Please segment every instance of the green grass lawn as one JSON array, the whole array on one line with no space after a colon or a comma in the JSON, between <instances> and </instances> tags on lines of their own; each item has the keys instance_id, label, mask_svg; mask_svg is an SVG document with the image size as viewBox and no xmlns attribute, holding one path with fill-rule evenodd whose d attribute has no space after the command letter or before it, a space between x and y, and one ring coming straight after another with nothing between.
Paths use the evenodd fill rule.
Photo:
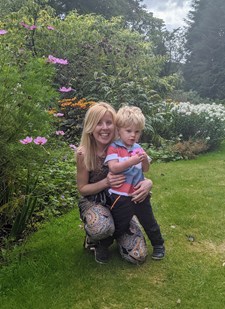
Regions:
<instances>
[{"instance_id":1,"label":"green grass lawn","mask_svg":"<svg viewBox=\"0 0 225 309\"><path fill-rule=\"evenodd\" d=\"M154 163L148 176L152 178L154 182L152 201L152 205L166 242L166 258L160 262L151 260L150 255L152 249L148 241L149 255L146 262L140 266L135 266L121 259L115 244L111 249L111 260L107 265L96 264L92 255L84 251L82 246L84 234L77 209L62 217L47 223L37 232L31 236L27 242L18 247L8 255L8 264L2 267L0 273L0 308L31 309L124 309L165 309L180 308L225 309L225 151L225 146L218 151L201 156L195 160L166 163Z\"/></svg>"}]
</instances>

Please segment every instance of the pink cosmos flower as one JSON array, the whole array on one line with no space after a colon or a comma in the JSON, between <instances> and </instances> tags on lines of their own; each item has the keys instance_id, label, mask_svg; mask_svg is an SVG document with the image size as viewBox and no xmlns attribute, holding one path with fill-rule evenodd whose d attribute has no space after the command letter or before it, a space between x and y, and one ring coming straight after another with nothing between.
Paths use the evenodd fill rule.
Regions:
<instances>
[{"instance_id":1,"label":"pink cosmos flower","mask_svg":"<svg viewBox=\"0 0 225 309\"><path fill-rule=\"evenodd\" d=\"M56 29L52 26L47 26L47 29L50 30L54 30Z\"/></svg>"},{"instance_id":2,"label":"pink cosmos flower","mask_svg":"<svg viewBox=\"0 0 225 309\"><path fill-rule=\"evenodd\" d=\"M5 30L1 29L3 30L0 30L0 35L3 35L7 33L9 31Z\"/></svg>"},{"instance_id":3,"label":"pink cosmos flower","mask_svg":"<svg viewBox=\"0 0 225 309\"><path fill-rule=\"evenodd\" d=\"M140 148L136 148L138 149L134 149L131 153L131 156L133 156L137 154L141 154L145 152Z\"/></svg>"},{"instance_id":4,"label":"pink cosmos flower","mask_svg":"<svg viewBox=\"0 0 225 309\"><path fill-rule=\"evenodd\" d=\"M73 144L70 144L69 146L72 150L77 151L77 147Z\"/></svg>"},{"instance_id":5,"label":"pink cosmos flower","mask_svg":"<svg viewBox=\"0 0 225 309\"><path fill-rule=\"evenodd\" d=\"M57 63L61 64L66 65L68 64L68 60L66 59L61 59L57 58Z\"/></svg>"},{"instance_id":6,"label":"pink cosmos flower","mask_svg":"<svg viewBox=\"0 0 225 309\"><path fill-rule=\"evenodd\" d=\"M74 89L70 87L66 88L67 87L62 87L58 90L61 92L69 92L74 90Z\"/></svg>"},{"instance_id":7,"label":"pink cosmos flower","mask_svg":"<svg viewBox=\"0 0 225 309\"><path fill-rule=\"evenodd\" d=\"M37 29L37 26L35 25L33 25L28 28L31 30Z\"/></svg>"},{"instance_id":8,"label":"pink cosmos flower","mask_svg":"<svg viewBox=\"0 0 225 309\"><path fill-rule=\"evenodd\" d=\"M33 140L33 138L28 136L24 139L19 141L21 142L20 143L24 144L28 144L32 142Z\"/></svg>"},{"instance_id":9,"label":"pink cosmos flower","mask_svg":"<svg viewBox=\"0 0 225 309\"><path fill-rule=\"evenodd\" d=\"M56 133L55 131L56 135L63 135L61 136L65 135L65 132L64 131L56 131Z\"/></svg>"},{"instance_id":10,"label":"pink cosmos flower","mask_svg":"<svg viewBox=\"0 0 225 309\"><path fill-rule=\"evenodd\" d=\"M56 117L63 117L65 115L62 113L61 113L52 114Z\"/></svg>"},{"instance_id":11,"label":"pink cosmos flower","mask_svg":"<svg viewBox=\"0 0 225 309\"><path fill-rule=\"evenodd\" d=\"M34 143L38 145L44 145L47 141L48 140L44 137L42 137L38 136L38 137L34 139Z\"/></svg>"},{"instance_id":12,"label":"pink cosmos flower","mask_svg":"<svg viewBox=\"0 0 225 309\"><path fill-rule=\"evenodd\" d=\"M26 28L26 29L30 29L30 26L24 23L25 22L20 22L20 25Z\"/></svg>"},{"instance_id":13,"label":"pink cosmos flower","mask_svg":"<svg viewBox=\"0 0 225 309\"><path fill-rule=\"evenodd\" d=\"M57 63L56 60L57 58L51 55L49 55L48 58L48 62L53 63Z\"/></svg>"},{"instance_id":14,"label":"pink cosmos flower","mask_svg":"<svg viewBox=\"0 0 225 309\"><path fill-rule=\"evenodd\" d=\"M68 60L67 59L63 59L57 58L51 55L49 55L48 58L48 62L52 63L56 63L66 65L68 64Z\"/></svg>"}]
</instances>

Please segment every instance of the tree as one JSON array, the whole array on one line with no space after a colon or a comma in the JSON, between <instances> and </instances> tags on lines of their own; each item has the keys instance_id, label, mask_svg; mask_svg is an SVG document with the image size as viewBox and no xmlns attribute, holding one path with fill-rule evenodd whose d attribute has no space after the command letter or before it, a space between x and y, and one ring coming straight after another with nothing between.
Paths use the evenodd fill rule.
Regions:
<instances>
[{"instance_id":1,"label":"tree","mask_svg":"<svg viewBox=\"0 0 225 309\"><path fill-rule=\"evenodd\" d=\"M17 11L23 6L26 1L27 0L0 0L0 15L1 19L4 15L10 14L9 13Z\"/></svg>"},{"instance_id":2,"label":"tree","mask_svg":"<svg viewBox=\"0 0 225 309\"><path fill-rule=\"evenodd\" d=\"M225 99L225 21L224 17L225 13L225 4L224 0L217 0L213 1L207 0L194 0L192 7L192 11L190 11L186 39L187 60L184 69L184 74L186 89L189 90L195 90L203 97L207 97L213 99Z\"/></svg>"},{"instance_id":3,"label":"tree","mask_svg":"<svg viewBox=\"0 0 225 309\"><path fill-rule=\"evenodd\" d=\"M80 14L85 14L94 13L98 15L101 15L109 20L113 16L123 16L127 19L134 19L137 14L142 10L143 6L141 3L144 0L49 0L49 5L56 9L56 14L66 14L72 10L76 10Z\"/></svg>"}]
</instances>

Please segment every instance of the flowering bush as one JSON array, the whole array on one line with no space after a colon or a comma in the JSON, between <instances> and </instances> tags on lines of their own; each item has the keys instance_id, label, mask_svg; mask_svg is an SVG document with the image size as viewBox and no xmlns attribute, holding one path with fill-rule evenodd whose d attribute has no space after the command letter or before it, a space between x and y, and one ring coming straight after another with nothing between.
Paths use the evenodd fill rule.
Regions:
<instances>
[{"instance_id":1,"label":"flowering bush","mask_svg":"<svg viewBox=\"0 0 225 309\"><path fill-rule=\"evenodd\" d=\"M13 233L17 237L22 231L36 204L36 198L33 194L36 185L37 177L45 160L48 155L47 151L43 150L43 145L47 143L47 138L51 131L51 125L52 119L47 111L49 107L49 102L57 100L58 95L52 86L55 71L53 66L48 63L42 58L34 57L31 53L22 51L19 55L19 45L16 30L6 31L0 35L0 106L1 113L0 130L0 164L1 168L0 179L0 236L3 227L8 227L9 230L14 224Z\"/></svg>"},{"instance_id":2,"label":"flowering bush","mask_svg":"<svg viewBox=\"0 0 225 309\"><path fill-rule=\"evenodd\" d=\"M225 108L220 104L202 104L194 105L188 102L182 102L178 104L171 103L171 110L172 116L170 126L169 126L171 137L178 137L182 140L187 141L190 139L195 140L204 140L210 149L213 149L217 147L225 137Z\"/></svg>"},{"instance_id":3,"label":"flowering bush","mask_svg":"<svg viewBox=\"0 0 225 309\"><path fill-rule=\"evenodd\" d=\"M61 115L59 125L60 130L64 132L66 134L64 136L67 141L74 143L78 143L80 139L82 130L84 117L87 110L90 106L96 103L97 102L91 101L86 101L86 99L85 98L79 99L76 97L72 97L74 98L63 99L59 101L59 107L61 112L52 115ZM50 113L52 113L51 110Z\"/></svg>"}]
</instances>

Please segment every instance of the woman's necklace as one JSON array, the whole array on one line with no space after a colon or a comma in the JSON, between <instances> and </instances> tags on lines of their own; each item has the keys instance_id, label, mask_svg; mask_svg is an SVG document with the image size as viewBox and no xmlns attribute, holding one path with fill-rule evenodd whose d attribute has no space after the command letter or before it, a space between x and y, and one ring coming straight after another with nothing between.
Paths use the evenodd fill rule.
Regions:
<instances>
[{"instance_id":1,"label":"woman's necklace","mask_svg":"<svg viewBox=\"0 0 225 309\"><path fill-rule=\"evenodd\" d=\"M100 158L105 158L106 156L106 151L108 147L108 145L101 151L97 151L97 156Z\"/></svg>"}]
</instances>

